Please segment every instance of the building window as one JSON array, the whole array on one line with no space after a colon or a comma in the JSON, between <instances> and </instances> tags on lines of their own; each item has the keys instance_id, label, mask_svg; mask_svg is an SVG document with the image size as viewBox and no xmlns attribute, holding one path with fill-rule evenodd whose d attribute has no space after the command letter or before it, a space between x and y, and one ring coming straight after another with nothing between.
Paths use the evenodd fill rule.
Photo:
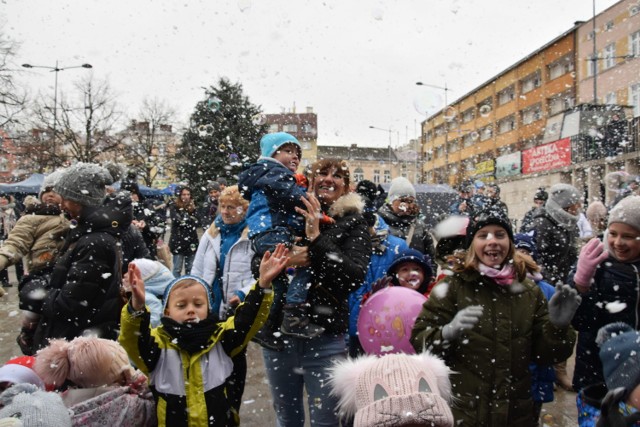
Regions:
<instances>
[{"instance_id":1,"label":"building window","mask_svg":"<svg viewBox=\"0 0 640 427\"><path fill-rule=\"evenodd\" d=\"M315 133L315 128L311 125L312 124L306 123L302 125L302 132L305 133Z\"/></svg>"},{"instance_id":2,"label":"building window","mask_svg":"<svg viewBox=\"0 0 640 427\"><path fill-rule=\"evenodd\" d=\"M364 180L364 171L362 168L358 167L359 168L356 168L353 175L354 179L355 182L359 182L363 180Z\"/></svg>"},{"instance_id":3,"label":"building window","mask_svg":"<svg viewBox=\"0 0 640 427\"><path fill-rule=\"evenodd\" d=\"M500 91L497 95L497 99L498 105L503 105L515 99L515 85L512 85Z\"/></svg>"},{"instance_id":4,"label":"building window","mask_svg":"<svg viewBox=\"0 0 640 427\"><path fill-rule=\"evenodd\" d=\"M606 94L605 99L605 104L609 105L613 105L617 104L617 96L616 92L610 92Z\"/></svg>"},{"instance_id":5,"label":"building window","mask_svg":"<svg viewBox=\"0 0 640 427\"><path fill-rule=\"evenodd\" d=\"M286 132L290 132L294 133L297 132L297 128L298 129L296 124L287 124L283 125L283 131Z\"/></svg>"},{"instance_id":6,"label":"building window","mask_svg":"<svg viewBox=\"0 0 640 427\"><path fill-rule=\"evenodd\" d=\"M539 70L529 75L520 81L521 93L525 94L541 86L541 74Z\"/></svg>"},{"instance_id":7,"label":"building window","mask_svg":"<svg viewBox=\"0 0 640 427\"><path fill-rule=\"evenodd\" d=\"M594 31L590 31L587 35L587 40L592 40L594 37Z\"/></svg>"},{"instance_id":8,"label":"building window","mask_svg":"<svg viewBox=\"0 0 640 427\"><path fill-rule=\"evenodd\" d=\"M640 12L640 6L636 5L634 5L630 7L630 16L634 16Z\"/></svg>"},{"instance_id":9,"label":"building window","mask_svg":"<svg viewBox=\"0 0 640 427\"><path fill-rule=\"evenodd\" d=\"M444 146L442 145L438 147L437 146L436 153L436 158L442 158L444 155Z\"/></svg>"},{"instance_id":10,"label":"building window","mask_svg":"<svg viewBox=\"0 0 640 427\"><path fill-rule=\"evenodd\" d=\"M597 59L591 54L587 56L587 77L591 77L595 75L597 64Z\"/></svg>"},{"instance_id":11,"label":"building window","mask_svg":"<svg viewBox=\"0 0 640 427\"><path fill-rule=\"evenodd\" d=\"M466 148L472 146L477 139L479 138L479 136L478 132L474 131L472 131L463 136L463 146Z\"/></svg>"},{"instance_id":12,"label":"building window","mask_svg":"<svg viewBox=\"0 0 640 427\"><path fill-rule=\"evenodd\" d=\"M380 170L375 169L373 172L373 182L377 184L381 183L380 182Z\"/></svg>"},{"instance_id":13,"label":"building window","mask_svg":"<svg viewBox=\"0 0 640 427\"><path fill-rule=\"evenodd\" d=\"M608 21L605 25L605 31L610 31L612 30L614 26L614 22L612 21Z\"/></svg>"},{"instance_id":14,"label":"building window","mask_svg":"<svg viewBox=\"0 0 640 427\"><path fill-rule=\"evenodd\" d=\"M391 181L391 171L389 170L384 170L384 183L390 183Z\"/></svg>"},{"instance_id":15,"label":"building window","mask_svg":"<svg viewBox=\"0 0 640 427\"><path fill-rule=\"evenodd\" d=\"M640 56L640 31L636 31L629 36L629 55L636 57Z\"/></svg>"},{"instance_id":16,"label":"building window","mask_svg":"<svg viewBox=\"0 0 640 427\"><path fill-rule=\"evenodd\" d=\"M515 115L510 115L498 121L498 134L502 134L514 130L516 127Z\"/></svg>"},{"instance_id":17,"label":"building window","mask_svg":"<svg viewBox=\"0 0 640 427\"><path fill-rule=\"evenodd\" d=\"M630 86L629 91L629 102L633 107L633 111L634 117L640 116L640 83Z\"/></svg>"},{"instance_id":18,"label":"building window","mask_svg":"<svg viewBox=\"0 0 640 427\"><path fill-rule=\"evenodd\" d=\"M433 138L433 131L428 131L425 135L425 142L430 142Z\"/></svg>"},{"instance_id":19,"label":"building window","mask_svg":"<svg viewBox=\"0 0 640 427\"><path fill-rule=\"evenodd\" d=\"M608 69L614 66L616 61L615 54L615 43L611 43L604 48L604 69Z\"/></svg>"},{"instance_id":20,"label":"building window","mask_svg":"<svg viewBox=\"0 0 640 427\"><path fill-rule=\"evenodd\" d=\"M479 135L480 133L480 141L485 141L491 138L493 134L493 130L491 125L488 125L481 129L480 130Z\"/></svg>"},{"instance_id":21,"label":"building window","mask_svg":"<svg viewBox=\"0 0 640 427\"><path fill-rule=\"evenodd\" d=\"M526 109L522 110L521 114L522 118L522 124L527 125L541 119L542 117L542 109L540 103L530 107Z\"/></svg>"},{"instance_id":22,"label":"building window","mask_svg":"<svg viewBox=\"0 0 640 427\"><path fill-rule=\"evenodd\" d=\"M571 56L566 56L548 65L548 76L549 80L552 80L573 71L574 67L573 61Z\"/></svg>"},{"instance_id":23,"label":"building window","mask_svg":"<svg viewBox=\"0 0 640 427\"><path fill-rule=\"evenodd\" d=\"M444 135L445 131L444 126L442 125L440 125L435 128L435 135L438 136Z\"/></svg>"},{"instance_id":24,"label":"building window","mask_svg":"<svg viewBox=\"0 0 640 427\"><path fill-rule=\"evenodd\" d=\"M463 112L461 116L462 116L461 119L463 123L467 123L473 120L474 118L474 108L469 108Z\"/></svg>"},{"instance_id":25,"label":"building window","mask_svg":"<svg viewBox=\"0 0 640 427\"><path fill-rule=\"evenodd\" d=\"M270 124L268 129L268 133L273 133L278 132L279 128L278 124Z\"/></svg>"},{"instance_id":26,"label":"building window","mask_svg":"<svg viewBox=\"0 0 640 427\"><path fill-rule=\"evenodd\" d=\"M448 151L449 153L453 153L459 150L460 146L459 141L460 143L459 139L454 139L448 143Z\"/></svg>"}]
</instances>

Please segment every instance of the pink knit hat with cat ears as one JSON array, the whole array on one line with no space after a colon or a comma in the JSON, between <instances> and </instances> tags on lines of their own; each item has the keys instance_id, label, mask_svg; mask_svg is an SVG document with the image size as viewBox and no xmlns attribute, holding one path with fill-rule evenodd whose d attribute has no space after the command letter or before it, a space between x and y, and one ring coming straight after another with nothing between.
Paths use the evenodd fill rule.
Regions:
<instances>
[{"instance_id":1,"label":"pink knit hat with cat ears","mask_svg":"<svg viewBox=\"0 0 640 427\"><path fill-rule=\"evenodd\" d=\"M332 393L339 397L339 409L347 415L355 414L354 427L385 426L402 426L412 424L453 427L454 421L449 404L451 398L450 371L443 361L427 352L418 355L396 354L389 354L381 357L370 355L338 361L330 368Z\"/></svg>"}]
</instances>

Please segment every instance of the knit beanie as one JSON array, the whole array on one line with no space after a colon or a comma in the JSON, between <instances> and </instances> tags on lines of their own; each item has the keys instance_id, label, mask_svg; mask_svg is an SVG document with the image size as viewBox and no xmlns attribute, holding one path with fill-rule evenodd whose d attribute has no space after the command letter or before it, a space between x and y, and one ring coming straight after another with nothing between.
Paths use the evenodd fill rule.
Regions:
<instances>
[{"instance_id":1,"label":"knit beanie","mask_svg":"<svg viewBox=\"0 0 640 427\"><path fill-rule=\"evenodd\" d=\"M534 195L534 201L537 200L541 200L546 202L548 199L548 194L542 186L541 188L540 186Z\"/></svg>"},{"instance_id":2,"label":"knit beanie","mask_svg":"<svg viewBox=\"0 0 640 427\"><path fill-rule=\"evenodd\" d=\"M89 336L87 337L78 337L70 341L63 339L54 339L50 341L48 346L38 352L34 366L35 372L43 379L46 384L52 384L59 389L66 381L70 381L79 387L88 388L113 385L119 383L124 379L129 380L134 372L124 348L116 341Z\"/></svg>"},{"instance_id":3,"label":"knit beanie","mask_svg":"<svg viewBox=\"0 0 640 427\"><path fill-rule=\"evenodd\" d=\"M37 375L33 369L35 358L32 356L21 356L10 359L4 366L0 367L0 382L8 382L13 384L26 383L32 384L44 390L44 383L41 378Z\"/></svg>"},{"instance_id":4,"label":"knit beanie","mask_svg":"<svg viewBox=\"0 0 640 427\"><path fill-rule=\"evenodd\" d=\"M622 322L617 322L606 325L599 330L595 341L600 345L600 350L599 355L602 363L605 382L609 391L619 387L624 387L627 395L634 390L636 386L640 385L640 332L635 330L630 326Z\"/></svg>"},{"instance_id":5,"label":"knit beanie","mask_svg":"<svg viewBox=\"0 0 640 427\"><path fill-rule=\"evenodd\" d=\"M469 220L469 224L467 228L467 237L466 246L469 247L473 240L476 233L483 227L489 225L496 225L500 226L506 230L511 241L513 241L514 237L511 222L503 210L498 207L493 207L493 206L480 211Z\"/></svg>"},{"instance_id":6,"label":"knit beanie","mask_svg":"<svg viewBox=\"0 0 640 427\"><path fill-rule=\"evenodd\" d=\"M55 186L59 180L62 175L64 171L63 169L59 169L45 176L38 195L38 199L41 200L43 194L50 191L53 191Z\"/></svg>"},{"instance_id":7,"label":"knit beanie","mask_svg":"<svg viewBox=\"0 0 640 427\"><path fill-rule=\"evenodd\" d=\"M339 408L348 415L355 413L354 427L419 425L442 426L450 427L455 424L449 403L451 396L451 387L449 379L450 370L441 359L426 352L421 354L411 355L400 353L387 355L380 357L369 355L358 358L338 361L330 369L330 384L333 395L339 396Z\"/></svg>"},{"instance_id":8,"label":"knit beanie","mask_svg":"<svg viewBox=\"0 0 640 427\"><path fill-rule=\"evenodd\" d=\"M8 419L16 419L22 422L19 424L12 424L27 427L64 427L72 425L70 412L65 406L59 394L54 392L46 392L31 384L17 384L4 391L0 396L0 406L4 406L0 410L0 420L3 422Z\"/></svg>"},{"instance_id":9,"label":"knit beanie","mask_svg":"<svg viewBox=\"0 0 640 427\"><path fill-rule=\"evenodd\" d=\"M527 233L519 233L514 236L514 244L516 249L524 249L528 251L533 259L536 260L537 258L537 248L534 239L534 231L531 231Z\"/></svg>"},{"instance_id":10,"label":"knit beanie","mask_svg":"<svg viewBox=\"0 0 640 427\"><path fill-rule=\"evenodd\" d=\"M392 180L387 199L387 203L391 204L395 199L406 196L416 197L416 191L413 185L407 178L403 177L397 177Z\"/></svg>"},{"instance_id":11,"label":"knit beanie","mask_svg":"<svg viewBox=\"0 0 640 427\"><path fill-rule=\"evenodd\" d=\"M185 280L194 280L200 284L204 287L208 298L209 308L208 306L209 313L213 306L212 292L209 286L206 281L199 277L191 275L185 275L175 279L169 283L165 289L163 297L163 305L162 310L164 314L170 295L170 294L174 287L179 283Z\"/></svg>"},{"instance_id":12,"label":"knit beanie","mask_svg":"<svg viewBox=\"0 0 640 427\"><path fill-rule=\"evenodd\" d=\"M418 264L423 271L425 282L429 282L433 275L433 270L431 266L431 261L428 255L423 254L415 249L408 248L399 252L387 270L387 275L394 275L402 263L412 262Z\"/></svg>"},{"instance_id":13,"label":"knit beanie","mask_svg":"<svg viewBox=\"0 0 640 427\"><path fill-rule=\"evenodd\" d=\"M554 202L563 209L576 204L581 201L581 193L573 186L569 184L556 184L550 188L549 193L549 197L547 201L552 201Z\"/></svg>"},{"instance_id":14,"label":"knit beanie","mask_svg":"<svg viewBox=\"0 0 640 427\"><path fill-rule=\"evenodd\" d=\"M269 133L265 135L261 138L260 144L261 152L261 157L266 158L274 157L273 156L278 149L282 146L288 143L296 145L298 148L298 153L300 158L302 149L301 145L297 139L293 136L285 132L278 132L276 133Z\"/></svg>"},{"instance_id":15,"label":"knit beanie","mask_svg":"<svg viewBox=\"0 0 640 427\"><path fill-rule=\"evenodd\" d=\"M96 164L84 163L78 163L65 170L53 189L64 198L78 203L84 206L97 206L101 205L106 196L106 191L105 186L112 184L112 177L108 170Z\"/></svg>"},{"instance_id":16,"label":"knit beanie","mask_svg":"<svg viewBox=\"0 0 640 427\"><path fill-rule=\"evenodd\" d=\"M206 187L207 192L209 192L213 190L218 191L218 192L221 191L220 183L216 181L208 181Z\"/></svg>"},{"instance_id":17,"label":"knit beanie","mask_svg":"<svg viewBox=\"0 0 640 427\"><path fill-rule=\"evenodd\" d=\"M618 203L614 207L609 214L608 225L615 223L623 223L630 226L640 232L640 196L634 196L629 196L623 199Z\"/></svg>"}]
</instances>

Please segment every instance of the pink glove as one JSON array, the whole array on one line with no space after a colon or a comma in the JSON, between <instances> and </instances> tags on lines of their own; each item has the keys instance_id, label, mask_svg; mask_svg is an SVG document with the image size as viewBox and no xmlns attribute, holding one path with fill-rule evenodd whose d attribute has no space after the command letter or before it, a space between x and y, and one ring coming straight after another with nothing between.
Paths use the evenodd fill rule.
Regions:
<instances>
[{"instance_id":1,"label":"pink glove","mask_svg":"<svg viewBox=\"0 0 640 427\"><path fill-rule=\"evenodd\" d=\"M608 258L609 254L604 247L604 243L597 238L593 238L583 247L580 253L577 264L577 270L574 276L574 281L577 287L581 290L587 290L590 286L597 267L600 263Z\"/></svg>"}]
</instances>

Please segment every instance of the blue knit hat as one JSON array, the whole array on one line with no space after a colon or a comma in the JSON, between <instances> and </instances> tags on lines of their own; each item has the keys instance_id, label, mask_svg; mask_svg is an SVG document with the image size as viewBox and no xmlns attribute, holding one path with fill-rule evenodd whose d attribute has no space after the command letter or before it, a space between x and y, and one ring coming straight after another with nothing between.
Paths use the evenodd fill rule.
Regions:
<instances>
[{"instance_id":1,"label":"blue knit hat","mask_svg":"<svg viewBox=\"0 0 640 427\"><path fill-rule=\"evenodd\" d=\"M531 255L534 260L537 260L537 250L536 245L534 239L534 232L533 230L527 233L519 233L514 236L514 244L516 249L524 249L528 251Z\"/></svg>"},{"instance_id":2,"label":"blue knit hat","mask_svg":"<svg viewBox=\"0 0 640 427\"><path fill-rule=\"evenodd\" d=\"M640 332L635 330L630 326L622 322L617 322L606 325L599 330L595 341L600 345L600 350L599 355L602 363L605 382L609 391L619 387L624 387L627 395L634 390L636 386L640 385Z\"/></svg>"},{"instance_id":3,"label":"blue knit hat","mask_svg":"<svg viewBox=\"0 0 640 427\"><path fill-rule=\"evenodd\" d=\"M273 156L278 149L282 146L288 143L296 145L298 148L299 153L298 153L301 158L302 147L298 140L293 136L285 132L279 132L275 133L269 133L265 135L261 138L260 144L261 152L261 157L265 158L269 158Z\"/></svg>"},{"instance_id":4,"label":"blue knit hat","mask_svg":"<svg viewBox=\"0 0 640 427\"><path fill-rule=\"evenodd\" d=\"M180 282L191 279L201 284L205 289L208 299L208 311L211 311L213 304L212 293L210 288L206 281L199 277L191 275L185 275L177 278L171 281L166 287L163 296L163 306L162 313L166 310L167 303L171 292L174 286Z\"/></svg>"},{"instance_id":5,"label":"blue knit hat","mask_svg":"<svg viewBox=\"0 0 640 427\"><path fill-rule=\"evenodd\" d=\"M426 287L433 277L433 271L430 257L414 249L406 248L398 253L394 260L387 270L387 275L393 277L400 265L407 262L414 262L422 268L424 275L424 280L418 291L422 293L426 291Z\"/></svg>"}]
</instances>

